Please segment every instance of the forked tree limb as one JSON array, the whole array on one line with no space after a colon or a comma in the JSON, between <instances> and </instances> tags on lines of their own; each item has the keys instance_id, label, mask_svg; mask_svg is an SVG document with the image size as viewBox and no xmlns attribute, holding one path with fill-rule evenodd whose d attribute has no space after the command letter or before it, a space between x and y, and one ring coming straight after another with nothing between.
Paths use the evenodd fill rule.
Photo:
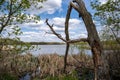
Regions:
<instances>
[{"instance_id":1,"label":"forked tree limb","mask_svg":"<svg viewBox=\"0 0 120 80\"><path fill-rule=\"evenodd\" d=\"M48 19L46 19L46 23L49 27L53 33L54 34L60 39L66 43L66 48L64 60L64 73L67 65L67 57L70 45L70 43L82 42L80 41L84 42L88 42L88 39L84 38L72 40L69 39L69 22L70 16L72 9L71 3L68 7L68 8L65 21L65 31L66 39L65 39L53 29L53 25L51 25L48 23Z\"/></svg>"},{"instance_id":2,"label":"forked tree limb","mask_svg":"<svg viewBox=\"0 0 120 80\"><path fill-rule=\"evenodd\" d=\"M87 41L89 44L90 45L93 57L94 65L94 80L110 80L109 71L109 66L106 59L104 58L104 54L102 54L102 56L101 57L101 53L103 53L102 49L103 51L103 48L100 42L100 39L97 32L95 24L93 22L92 18L90 14L87 10L83 1L84 0L74 0L74 2L70 2L70 4L67 12L65 24L65 31L66 39L65 39L59 34L54 31L53 26L54 25L50 25L48 22L48 18L46 21L46 23L50 28L53 33L54 34L60 39L65 42L66 42L66 47L65 60L63 61L67 62L67 56L69 48L69 43L71 43L83 41ZM86 39L82 39L70 40L69 37L68 26L69 28L69 21L72 8L74 8L81 16L85 24L86 29L88 33L88 38ZM66 63L64 63L65 65L66 67Z\"/></svg>"},{"instance_id":3,"label":"forked tree limb","mask_svg":"<svg viewBox=\"0 0 120 80\"><path fill-rule=\"evenodd\" d=\"M65 21L66 26L65 27L66 39L65 39L53 29L53 25L50 25L48 21L48 19L46 19L46 23L49 27L54 35L55 35L60 39L66 43L66 48L64 60L64 72L65 72L67 64L67 57L69 49L70 43L83 42L88 42L88 39L87 38L83 38L71 40L69 38L68 26L69 27L68 25L70 16L70 12L72 11L69 11L70 10L72 9L68 9L68 12L66 19L66 23Z\"/></svg>"},{"instance_id":4,"label":"forked tree limb","mask_svg":"<svg viewBox=\"0 0 120 80\"><path fill-rule=\"evenodd\" d=\"M88 39L86 38L74 39L73 40L69 39L68 41L65 39L53 29L53 25L50 25L48 21L48 19L46 19L46 23L49 27L54 35L56 35L58 38L67 43L71 43L82 42L88 42Z\"/></svg>"}]
</instances>

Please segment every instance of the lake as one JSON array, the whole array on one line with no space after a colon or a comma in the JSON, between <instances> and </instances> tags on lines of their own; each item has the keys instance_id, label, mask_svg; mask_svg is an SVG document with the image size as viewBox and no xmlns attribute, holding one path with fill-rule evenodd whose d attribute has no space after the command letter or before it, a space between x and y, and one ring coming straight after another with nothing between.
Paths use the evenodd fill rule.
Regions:
<instances>
[{"instance_id":1,"label":"lake","mask_svg":"<svg viewBox=\"0 0 120 80\"><path fill-rule=\"evenodd\" d=\"M66 46L67 45L35 45L34 44L35 48L36 49L27 51L27 52L31 53L36 56L43 54L54 54L55 53L60 55L64 55L65 54ZM69 50L69 54L76 54L80 53L80 50L77 48L71 45ZM91 51L89 50L85 50L86 55L87 54L90 54L91 56Z\"/></svg>"}]
</instances>

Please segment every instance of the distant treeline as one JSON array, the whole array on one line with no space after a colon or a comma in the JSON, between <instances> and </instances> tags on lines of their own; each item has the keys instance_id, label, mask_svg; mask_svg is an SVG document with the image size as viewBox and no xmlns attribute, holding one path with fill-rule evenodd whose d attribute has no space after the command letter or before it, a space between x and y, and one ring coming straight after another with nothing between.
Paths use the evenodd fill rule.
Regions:
<instances>
[{"instance_id":1,"label":"distant treeline","mask_svg":"<svg viewBox=\"0 0 120 80\"><path fill-rule=\"evenodd\" d=\"M55 42L26 42L32 45L61 45L65 43Z\"/></svg>"},{"instance_id":2,"label":"distant treeline","mask_svg":"<svg viewBox=\"0 0 120 80\"><path fill-rule=\"evenodd\" d=\"M26 44L37 45L61 45L65 43L57 42L24 42L19 40L7 38L0 38L0 45L6 45L19 44L17 45L21 44L25 44L28 43Z\"/></svg>"},{"instance_id":3,"label":"distant treeline","mask_svg":"<svg viewBox=\"0 0 120 80\"><path fill-rule=\"evenodd\" d=\"M4 44L5 45L19 44L26 44L27 43L33 45L61 45L66 43L58 42L24 42L16 39L4 38L0 38L0 45ZM105 45L109 45L113 44L115 44L113 45L118 44L115 40L109 40L105 41L102 41L102 44ZM74 44L84 45L88 45L88 43L82 42L78 43L80 42Z\"/></svg>"}]
</instances>

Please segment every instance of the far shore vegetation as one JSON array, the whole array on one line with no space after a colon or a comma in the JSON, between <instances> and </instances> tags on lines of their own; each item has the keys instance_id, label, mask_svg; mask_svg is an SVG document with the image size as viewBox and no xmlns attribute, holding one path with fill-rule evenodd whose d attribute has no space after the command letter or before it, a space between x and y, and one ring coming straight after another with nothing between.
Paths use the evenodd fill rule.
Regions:
<instances>
[{"instance_id":1,"label":"far shore vegetation","mask_svg":"<svg viewBox=\"0 0 120 80\"><path fill-rule=\"evenodd\" d=\"M18 40L16 40L8 38L1 38L0 41L0 43L3 43L1 44L0 45L11 45L15 44L19 45L20 44L24 44L37 45L65 45L65 43L63 42L25 42ZM113 49L116 50L114 49L119 50L120 48L120 47L118 43L114 40L105 40L107 41L102 41L103 47L105 50L108 50L112 49L113 51ZM85 49L90 49L90 47L88 43L84 42L80 42L76 43L71 43L71 44L76 46L74 47Z\"/></svg>"}]
</instances>

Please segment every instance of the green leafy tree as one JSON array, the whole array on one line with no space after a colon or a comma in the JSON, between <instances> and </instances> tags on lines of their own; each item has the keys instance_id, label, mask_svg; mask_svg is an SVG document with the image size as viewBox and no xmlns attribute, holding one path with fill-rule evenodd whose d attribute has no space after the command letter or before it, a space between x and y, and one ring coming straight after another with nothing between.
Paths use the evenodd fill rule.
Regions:
<instances>
[{"instance_id":1,"label":"green leafy tree","mask_svg":"<svg viewBox=\"0 0 120 80\"><path fill-rule=\"evenodd\" d=\"M19 24L31 22L37 22L40 18L40 17L36 15L32 15L27 12L27 10L32 8L32 9L36 8L34 9L40 9L42 6L38 4L41 3L44 1L47 1L45 0L0 0L0 38L4 38L7 37L12 38L18 41L20 40L17 36L17 35L21 35L22 34ZM3 42L0 42L0 44L3 44Z\"/></svg>"},{"instance_id":2,"label":"green leafy tree","mask_svg":"<svg viewBox=\"0 0 120 80\"><path fill-rule=\"evenodd\" d=\"M102 36L103 38L108 40L109 39L116 39L117 42L120 43L119 36L120 38L119 32L120 34L120 0L107 0L107 2L103 4L100 3L99 0L94 0L96 1L92 2L92 7L98 11L95 13L95 17L99 20L100 20L100 22L104 25L105 25L104 29L103 30L103 35Z\"/></svg>"},{"instance_id":3,"label":"green leafy tree","mask_svg":"<svg viewBox=\"0 0 120 80\"><path fill-rule=\"evenodd\" d=\"M41 8L41 5L38 5L39 2L42 2L46 0L1 0L0 3L0 34L1 34L3 30L4 32L5 27L8 27L6 26L10 27L12 25L13 26L17 26L17 24L25 22L24 23L26 22L35 21L39 19L39 17L37 16L31 16L31 15L26 13L27 10L31 8L31 6L34 6L36 8Z\"/></svg>"}]
</instances>

